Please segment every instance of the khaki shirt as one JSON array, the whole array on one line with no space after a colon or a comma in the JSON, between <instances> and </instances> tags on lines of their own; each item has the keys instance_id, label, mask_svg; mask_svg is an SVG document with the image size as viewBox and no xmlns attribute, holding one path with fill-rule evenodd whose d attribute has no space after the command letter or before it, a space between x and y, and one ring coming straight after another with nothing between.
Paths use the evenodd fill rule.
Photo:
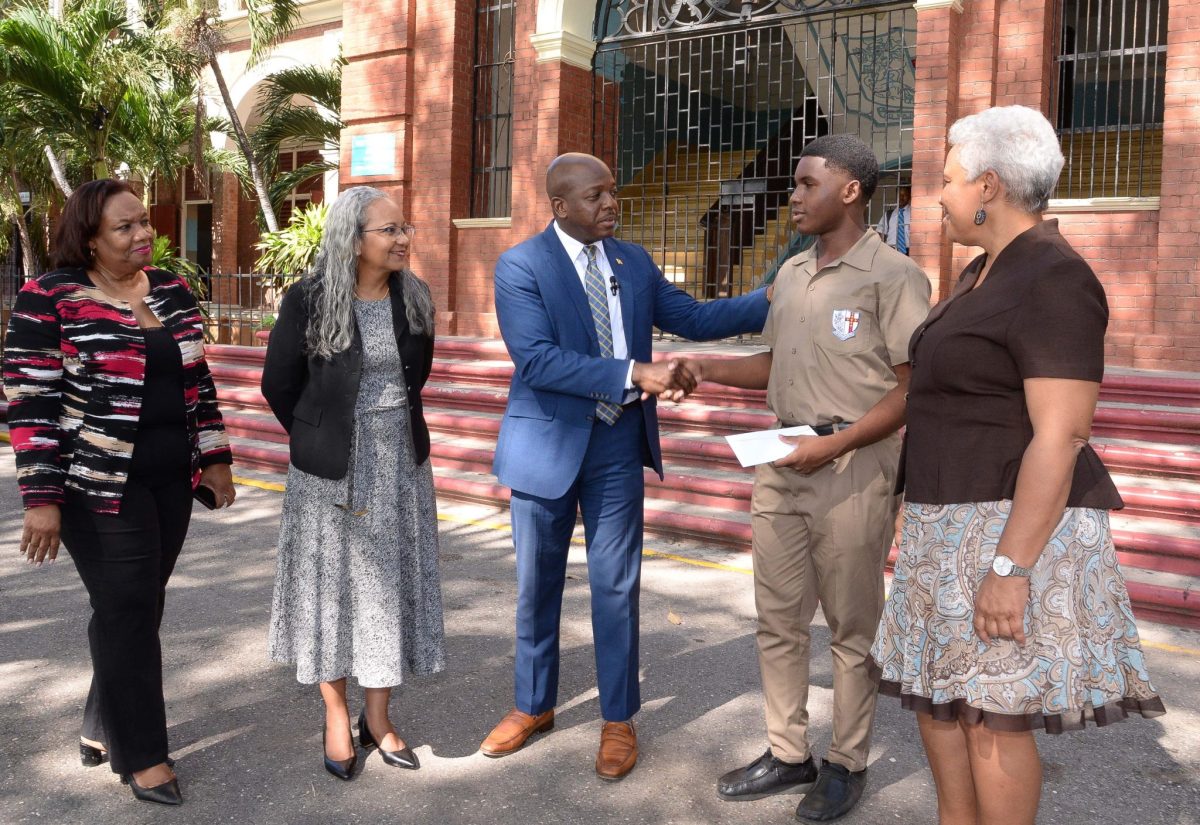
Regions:
<instances>
[{"instance_id":1,"label":"khaki shirt","mask_svg":"<svg viewBox=\"0 0 1200 825\"><path fill-rule=\"evenodd\" d=\"M929 313L931 288L928 278L910 258L886 246L871 228L843 256L817 271L815 246L789 260L779 271L763 335L774 355L767 391L767 404L784 425L856 422L898 383L891 367L908 362L908 343L913 332Z\"/></svg>"}]
</instances>

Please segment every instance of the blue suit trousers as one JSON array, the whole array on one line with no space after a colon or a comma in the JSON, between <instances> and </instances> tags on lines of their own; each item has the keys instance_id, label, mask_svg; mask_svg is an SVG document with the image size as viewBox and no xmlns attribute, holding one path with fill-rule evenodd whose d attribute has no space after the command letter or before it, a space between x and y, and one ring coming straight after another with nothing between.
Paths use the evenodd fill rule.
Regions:
<instances>
[{"instance_id":1,"label":"blue suit trousers","mask_svg":"<svg viewBox=\"0 0 1200 825\"><path fill-rule=\"evenodd\" d=\"M641 408L630 406L612 427L596 420L578 477L562 497L550 499L512 491L511 514L517 565L518 600L516 621L515 704L522 712L536 715L556 706L559 669L559 626L568 552L578 510L584 521L597 676L602 714L605 721L626 721L641 707L638 679L639 595L643 524L645 423Z\"/></svg>"}]
</instances>

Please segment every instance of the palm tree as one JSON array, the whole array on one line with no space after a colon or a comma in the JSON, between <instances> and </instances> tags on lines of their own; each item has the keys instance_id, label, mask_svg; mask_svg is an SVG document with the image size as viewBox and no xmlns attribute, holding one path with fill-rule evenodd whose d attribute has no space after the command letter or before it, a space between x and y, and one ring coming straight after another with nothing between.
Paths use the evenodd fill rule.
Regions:
<instances>
[{"instance_id":1,"label":"palm tree","mask_svg":"<svg viewBox=\"0 0 1200 825\"><path fill-rule=\"evenodd\" d=\"M339 57L330 67L309 65L288 68L270 74L262 82L255 110L260 122L252 137L254 152L270 182L269 189L272 204L278 207L289 193L303 184L327 172L338 168L338 164L324 159L303 164L297 168L281 174L276 171L280 149L286 144L317 145L336 150L343 125L340 117L341 95L341 72L346 60Z\"/></svg>"},{"instance_id":2,"label":"palm tree","mask_svg":"<svg viewBox=\"0 0 1200 825\"><path fill-rule=\"evenodd\" d=\"M235 140L241 153L258 200L263 219L269 231L277 231L279 226L263 171L235 108L218 56L228 47L225 27L217 0L153 0L147 4L147 17L161 17L163 25L173 31L184 49L195 56L197 111L197 118L203 118L203 69L210 70L224 105ZM292 31L300 17L298 0L245 0L250 34L250 67L261 60L272 46Z\"/></svg>"},{"instance_id":3,"label":"palm tree","mask_svg":"<svg viewBox=\"0 0 1200 825\"><path fill-rule=\"evenodd\" d=\"M172 89L185 62L183 53L163 39L131 25L121 0L82 0L59 20L45 9L28 6L15 9L0 22L0 81L10 92L8 112L42 147L63 195L70 195L68 176L59 159L79 159L92 177L109 177L115 167L113 150L118 149L117 162L151 150L154 143L174 133L184 114Z\"/></svg>"},{"instance_id":4,"label":"palm tree","mask_svg":"<svg viewBox=\"0 0 1200 825\"><path fill-rule=\"evenodd\" d=\"M12 85L0 85L0 220L11 223L18 228L23 267L26 278L37 275L37 255L26 221L27 216L37 200L46 200L50 194L41 183L47 179L42 167L44 159L33 143L28 140L19 121L14 115L18 109ZM20 195L22 191L30 192L31 200L28 208L23 204Z\"/></svg>"}]
</instances>

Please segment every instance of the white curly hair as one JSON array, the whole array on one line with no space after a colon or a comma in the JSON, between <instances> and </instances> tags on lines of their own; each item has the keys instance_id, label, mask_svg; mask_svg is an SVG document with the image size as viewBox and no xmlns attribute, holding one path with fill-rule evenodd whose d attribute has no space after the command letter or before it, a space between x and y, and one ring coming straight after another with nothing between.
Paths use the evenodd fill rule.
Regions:
<instances>
[{"instance_id":1,"label":"white curly hair","mask_svg":"<svg viewBox=\"0 0 1200 825\"><path fill-rule=\"evenodd\" d=\"M1015 106L993 107L955 122L949 132L949 144L959 150L958 160L965 172L968 180L975 180L991 169L1005 184L1007 201L1026 212L1036 214L1046 210L1064 164L1064 159L1059 140L1052 125L1042 113L1029 107Z\"/></svg>"}]
</instances>

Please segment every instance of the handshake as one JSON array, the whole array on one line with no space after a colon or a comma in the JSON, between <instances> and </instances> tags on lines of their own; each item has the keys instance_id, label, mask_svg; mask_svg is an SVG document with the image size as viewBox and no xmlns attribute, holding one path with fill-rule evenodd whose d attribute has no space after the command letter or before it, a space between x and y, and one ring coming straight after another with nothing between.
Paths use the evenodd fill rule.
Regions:
<instances>
[{"instance_id":1,"label":"handshake","mask_svg":"<svg viewBox=\"0 0 1200 825\"><path fill-rule=\"evenodd\" d=\"M678 358L647 363L643 362L635 362L632 375L632 383L641 393L642 400L647 400L652 394L663 400L677 402L681 401L694 391L699 384L704 380L702 362L694 359Z\"/></svg>"}]
</instances>

